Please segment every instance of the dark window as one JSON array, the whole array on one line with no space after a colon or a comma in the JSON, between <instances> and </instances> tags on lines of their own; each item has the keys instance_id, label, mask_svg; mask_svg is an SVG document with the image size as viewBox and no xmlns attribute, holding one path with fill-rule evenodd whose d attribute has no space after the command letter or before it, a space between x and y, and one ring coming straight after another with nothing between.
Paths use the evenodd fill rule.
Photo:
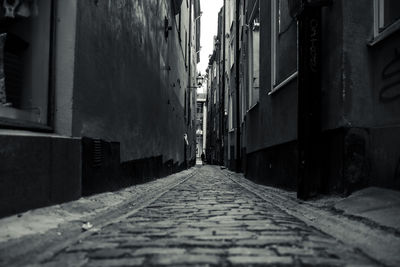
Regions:
<instances>
[{"instance_id":1,"label":"dark window","mask_svg":"<svg viewBox=\"0 0 400 267\"><path fill-rule=\"evenodd\" d=\"M297 70L297 27L296 20L290 16L290 14L288 6L288 2L285 0L278 0L277 10L276 8L277 28L275 33L276 49L276 85L278 84L287 78Z\"/></svg>"},{"instance_id":2,"label":"dark window","mask_svg":"<svg viewBox=\"0 0 400 267\"><path fill-rule=\"evenodd\" d=\"M50 65L52 30L52 1L25 1L14 9L6 9L4 8L0 10L0 66L0 124L9 124L17 121L19 125L29 124L29 127L37 125L47 125L49 112L48 107Z\"/></svg>"},{"instance_id":3,"label":"dark window","mask_svg":"<svg viewBox=\"0 0 400 267\"><path fill-rule=\"evenodd\" d=\"M394 23L394 22L400 18L400 1L398 0L384 0L383 9L384 7L383 23L384 24L380 26L383 28L385 28L389 26Z\"/></svg>"}]
</instances>

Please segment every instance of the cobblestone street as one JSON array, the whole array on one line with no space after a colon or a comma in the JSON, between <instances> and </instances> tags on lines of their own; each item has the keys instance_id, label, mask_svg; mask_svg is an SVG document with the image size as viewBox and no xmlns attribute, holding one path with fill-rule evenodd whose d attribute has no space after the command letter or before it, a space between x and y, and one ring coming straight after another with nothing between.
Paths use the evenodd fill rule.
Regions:
<instances>
[{"instance_id":1,"label":"cobblestone street","mask_svg":"<svg viewBox=\"0 0 400 267\"><path fill-rule=\"evenodd\" d=\"M281 210L272 203L260 198L235 182L216 167L206 166L198 169L192 177L168 191L149 205L135 212L126 211L128 215L119 218L101 229L87 232L75 242L64 248L60 252L49 258L42 259L39 265L50 266L102 266L179 265L212 265L219 266L242 265L335 266L373 266L378 265L363 254L310 226Z\"/></svg>"}]
</instances>

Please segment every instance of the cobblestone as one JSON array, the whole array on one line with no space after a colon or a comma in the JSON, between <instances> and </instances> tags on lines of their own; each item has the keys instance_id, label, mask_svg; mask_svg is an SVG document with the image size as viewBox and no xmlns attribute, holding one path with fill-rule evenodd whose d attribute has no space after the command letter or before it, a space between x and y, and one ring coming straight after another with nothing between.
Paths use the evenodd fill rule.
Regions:
<instances>
[{"instance_id":1,"label":"cobblestone","mask_svg":"<svg viewBox=\"0 0 400 267\"><path fill-rule=\"evenodd\" d=\"M228 178L217 167L203 166L196 175L165 193L151 204L135 213L107 225L97 232L83 237L80 241L65 248L42 263L50 266L54 266L66 259L74 263L68 266L95 266L180 265L207 266L248 265L317 265L321 266L374 265L369 259L352 248L313 228L278 208L272 203L260 198Z\"/></svg>"}]
</instances>

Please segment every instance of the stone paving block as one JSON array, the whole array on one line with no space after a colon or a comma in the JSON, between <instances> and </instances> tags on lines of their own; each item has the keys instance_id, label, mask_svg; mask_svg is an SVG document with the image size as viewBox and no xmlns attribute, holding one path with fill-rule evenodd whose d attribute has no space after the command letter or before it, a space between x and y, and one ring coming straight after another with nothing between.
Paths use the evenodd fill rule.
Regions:
<instances>
[{"instance_id":1,"label":"stone paving block","mask_svg":"<svg viewBox=\"0 0 400 267\"><path fill-rule=\"evenodd\" d=\"M94 260L90 261L87 265L84 266L88 267L106 267L135 266L143 266L145 259L144 257L138 257L136 258L130 258L112 259Z\"/></svg>"},{"instance_id":2,"label":"stone paving block","mask_svg":"<svg viewBox=\"0 0 400 267\"><path fill-rule=\"evenodd\" d=\"M292 265L294 262L292 258L290 257L267 256L230 256L229 258L228 256L228 261L232 264L236 264L247 265L254 264L269 265L267 264L273 265L271 264L280 265Z\"/></svg>"},{"instance_id":3,"label":"stone paving block","mask_svg":"<svg viewBox=\"0 0 400 267\"><path fill-rule=\"evenodd\" d=\"M214 221L222 223L227 222L234 222L237 218L238 220L238 216L231 216L226 215L222 216L211 216L206 220L209 221Z\"/></svg>"},{"instance_id":4,"label":"stone paving block","mask_svg":"<svg viewBox=\"0 0 400 267\"><path fill-rule=\"evenodd\" d=\"M208 210L207 212L209 216L216 216L229 215L227 211L219 210Z\"/></svg>"},{"instance_id":5,"label":"stone paving block","mask_svg":"<svg viewBox=\"0 0 400 267\"><path fill-rule=\"evenodd\" d=\"M214 227L225 227L223 228L230 227L242 227L244 226L243 222L242 222L238 220L225 220L227 221L223 220L225 221L219 221L217 225Z\"/></svg>"},{"instance_id":6,"label":"stone paving block","mask_svg":"<svg viewBox=\"0 0 400 267\"><path fill-rule=\"evenodd\" d=\"M51 261L43 262L39 265L45 267L55 267L70 266L74 266L79 267L84 266L88 261L88 259L85 252L79 252L77 253L63 253L54 258Z\"/></svg>"},{"instance_id":7,"label":"stone paving block","mask_svg":"<svg viewBox=\"0 0 400 267\"><path fill-rule=\"evenodd\" d=\"M186 249L178 248L167 248L151 247L148 247L144 248L140 248L134 251L133 254L135 256L152 255L156 255L160 254L167 255L169 256L179 254L177 255L184 254L186 251Z\"/></svg>"},{"instance_id":8,"label":"stone paving block","mask_svg":"<svg viewBox=\"0 0 400 267\"><path fill-rule=\"evenodd\" d=\"M133 251L129 249L113 248L111 249L103 249L97 250L93 252L88 253L88 257L92 259L108 259L121 258L125 256L131 256L131 252Z\"/></svg>"},{"instance_id":9,"label":"stone paving block","mask_svg":"<svg viewBox=\"0 0 400 267\"><path fill-rule=\"evenodd\" d=\"M197 229L194 229L190 230L176 231L171 231L170 234L173 237L193 237L202 236L206 234L213 234L209 231L201 230Z\"/></svg>"},{"instance_id":10,"label":"stone paving block","mask_svg":"<svg viewBox=\"0 0 400 267\"><path fill-rule=\"evenodd\" d=\"M277 254L273 251L267 248L259 248L239 247L233 247L228 249L228 254L231 256L241 255L246 256L252 255L261 256L277 256Z\"/></svg>"},{"instance_id":11,"label":"stone paving block","mask_svg":"<svg viewBox=\"0 0 400 267\"><path fill-rule=\"evenodd\" d=\"M200 235L202 236L197 236L193 238L197 240L212 241L223 241L236 240L247 239L251 238L252 235L243 236L235 235Z\"/></svg>"},{"instance_id":12,"label":"stone paving block","mask_svg":"<svg viewBox=\"0 0 400 267\"><path fill-rule=\"evenodd\" d=\"M301 238L294 236L258 236L257 239L252 239L240 240L236 241L237 246L238 245L249 246L263 246L275 244L294 244L299 243L301 242Z\"/></svg>"},{"instance_id":13,"label":"stone paving block","mask_svg":"<svg viewBox=\"0 0 400 267\"><path fill-rule=\"evenodd\" d=\"M232 245L232 244L233 243L228 240L202 240L186 239L181 238L177 239L169 239L165 241L165 244L169 246L173 246L192 247L202 247L219 248L223 248Z\"/></svg>"},{"instance_id":14,"label":"stone paving block","mask_svg":"<svg viewBox=\"0 0 400 267\"><path fill-rule=\"evenodd\" d=\"M260 223L259 225L255 225L249 226L248 225L247 230L252 231L272 231L270 230L280 231L287 230L287 228L285 227L280 226L272 224L266 224Z\"/></svg>"},{"instance_id":15,"label":"stone paving block","mask_svg":"<svg viewBox=\"0 0 400 267\"><path fill-rule=\"evenodd\" d=\"M87 241L83 241L72 245L66 248L66 252L73 252L90 251L102 249L111 249L116 248L119 244L116 242L104 242L106 241L100 242Z\"/></svg>"},{"instance_id":16,"label":"stone paving block","mask_svg":"<svg viewBox=\"0 0 400 267\"><path fill-rule=\"evenodd\" d=\"M174 266L179 265L202 265L206 264L219 265L221 258L217 256L213 255L206 255L208 256L200 255L195 255L187 254L185 255L172 255L168 257L159 256L153 257L151 258L150 263L156 265L170 265Z\"/></svg>"},{"instance_id":17,"label":"stone paving block","mask_svg":"<svg viewBox=\"0 0 400 267\"><path fill-rule=\"evenodd\" d=\"M205 228L205 229L214 227L218 227L219 225L219 223L214 221L191 221L184 224L184 225L188 227L195 228Z\"/></svg>"},{"instance_id":18,"label":"stone paving block","mask_svg":"<svg viewBox=\"0 0 400 267\"><path fill-rule=\"evenodd\" d=\"M261 236L289 236L296 235L299 233L291 230L269 230L267 231L258 231L257 233Z\"/></svg>"},{"instance_id":19,"label":"stone paving block","mask_svg":"<svg viewBox=\"0 0 400 267\"><path fill-rule=\"evenodd\" d=\"M158 231L156 232L150 232L142 234L146 237L153 238L160 238L170 236L170 233L165 231L162 232Z\"/></svg>"},{"instance_id":20,"label":"stone paving block","mask_svg":"<svg viewBox=\"0 0 400 267\"><path fill-rule=\"evenodd\" d=\"M307 248L302 248L296 247L290 246L292 247L284 246L274 246L274 248L279 254L280 255L286 255L305 256L317 256L319 251L311 249Z\"/></svg>"},{"instance_id":21,"label":"stone paving block","mask_svg":"<svg viewBox=\"0 0 400 267\"><path fill-rule=\"evenodd\" d=\"M302 264L314 266L328 266L332 267L341 266L346 266L346 262L342 260L338 259L327 258L319 257L303 257L305 258L301 258L300 261Z\"/></svg>"},{"instance_id":22,"label":"stone paving block","mask_svg":"<svg viewBox=\"0 0 400 267\"><path fill-rule=\"evenodd\" d=\"M209 254L214 255L219 255L227 253L225 249L213 248L194 248L189 251L190 254L199 254L207 256L205 255Z\"/></svg>"}]
</instances>

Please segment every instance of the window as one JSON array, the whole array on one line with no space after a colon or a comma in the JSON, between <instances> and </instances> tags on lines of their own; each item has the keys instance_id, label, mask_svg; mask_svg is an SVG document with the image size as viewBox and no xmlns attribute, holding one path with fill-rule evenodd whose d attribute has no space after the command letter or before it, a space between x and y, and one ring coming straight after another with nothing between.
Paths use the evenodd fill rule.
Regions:
<instances>
[{"instance_id":1,"label":"window","mask_svg":"<svg viewBox=\"0 0 400 267\"><path fill-rule=\"evenodd\" d=\"M228 127L230 131L233 130L233 110L232 95L229 95L229 99L228 114Z\"/></svg>"},{"instance_id":2,"label":"window","mask_svg":"<svg viewBox=\"0 0 400 267\"><path fill-rule=\"evenodd\" d=\"M214 90L213 95L213 103L216 104L217 100L216 94L217 96L216 92L217 94L216 90Z\"/></svg>"},{"instance_id":3,"label":"window","mask_svg":"<svg viewBox=\"0 0 400 267\"><path fill-rule=\"evenodd\" d=\"M199 114L203 113L203 105L200 101L198 104L197 102L197 113Z\"/></svg>"},{"instance_id":4,"label":"window","mask_svg":"<svg viewBox=\"0 0 400 267\"><path fill-rule=\"evenodd\" d=\"M275 91L297 76L297 22L290 14L287 0L272 0L271 13L271 36L272 34L271 43L271 92Z\"/></svg>"},{"instance_id":5,"label":"window","mask_svg":"<svg viewBox=\"0 0 400 267\"><path fill-rule=\"evenodd\" d=\"M52 9L53 1L33 1L32 3L25 1L20 4L16 9L10 9L8 13L3 8L0 13L0 123L10 125L16 124L29 127L46 127L48 124L48 106L50 68L50 54L52 34Z\"/></svg>"},{"instance_id":6,"label":"window","mask_svg":"<svg viewBox=\"0 0 400 267\"><path fill-rule=\"evenodd\" d=\"M181 43L181 26L182 22L181 20L182 14L181 16L181 11L179 11L178 18L178 33L179 43Z\"/></svg>"},{"instance_id":7,"label":"window","mask_svg":"<svg viewBox=\"0 0 400 267\"><path fill-rule=\"evenodd\" d=\"M396 0L374 0L374 21L375 19L374 28L374 35L377 36L388 27L400 19L400 1Z\"/></svg>"},{"instance_id":8,"label":"window","mask_svg":"<svg viewBox=\"0 0 400 267\"><path fill-rule=\"evenodd\" d=\"M235 51L234 46L234 40L232 40L230 45L229 54L229 60L230 68L232 68L235 60L234 59L234 55Z\"/></svg>"},{"instance_id":9,"label":"window","mask_svg":"<svg viewBox=\"0 0 400 267\"><path fill-rule=\"evenodd\" d=\"M230 27L231 28L234 22L235 16L234 14L236 6L235 8L235 2L234 0L230 0L229 16Z\"/></svg>"},{"instance_id":10,"label":"window","mask_svg":"<svg viewBox=\"0 0 400 267\"><path fill-rule=\"evenodd\" d=\"M216 78L217 76L217 70L216 61L214 61L213 64L213 78Z\"/></svg>"},{"instance_id":11,"label":"window","mask_svg":"<svg viewBox=\"0 0 400 267\"><path fill-rule=\"evenodd\" d=\"M259 100L259 58L260 52L259 54L260 49L259 32L260 25L259 14L259 7L257 3L256 5L250 17L251 17L248 30L248 79L247 83L248 91L248 99L247 108L253 107Z\"/></svg>"},{"instance_id":12,"label":"window","mask_svg":"<svg viewBox=\"0 0 400 267\"><path fill-rule=\"evenodd\" d=\"M185 48L184 54L185 64L186 68L188 66L187 63L188 58L187 60L188 43L187 36L187 31L185 31L185 46L184 50Z\"/></svg>"}]
</instances>

